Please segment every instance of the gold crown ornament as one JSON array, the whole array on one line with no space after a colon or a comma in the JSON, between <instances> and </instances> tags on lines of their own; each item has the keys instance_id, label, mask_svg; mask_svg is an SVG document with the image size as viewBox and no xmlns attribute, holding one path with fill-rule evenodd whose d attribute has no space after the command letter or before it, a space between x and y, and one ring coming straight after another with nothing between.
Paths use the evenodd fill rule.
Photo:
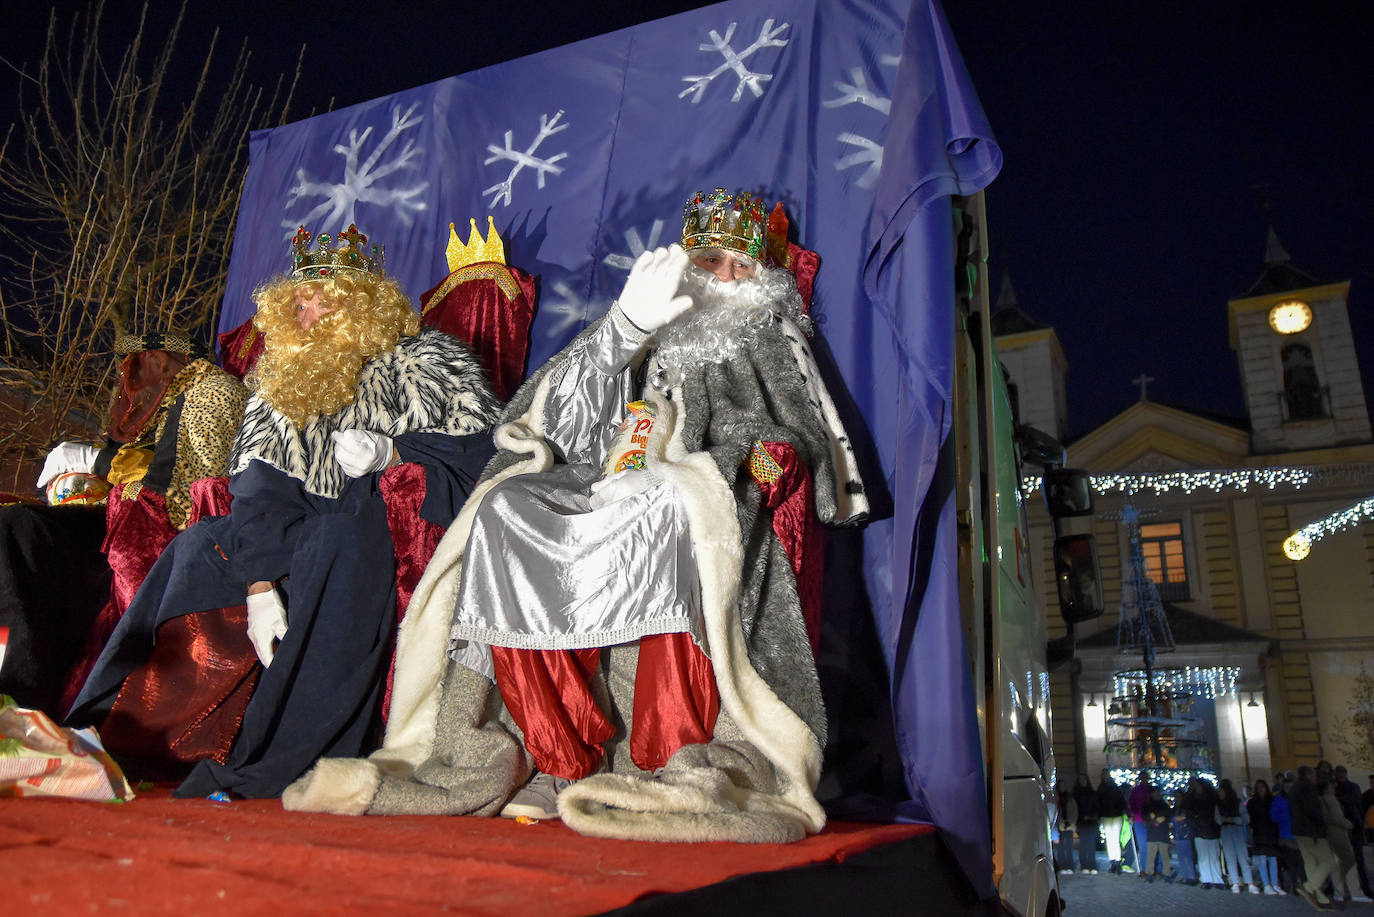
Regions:
<instances>
[{"instance_id":1,"label":"gold crown ornament","mask_svg":"<svg viewBox=\"0 0 1374 917\"><path fill-rule=\"evenodd\" d=\"M367 236L360 233L355 225L350 224L348 230L337 235L338 245L333 245L334 239L327 233L320 233L315 250L310 248L311 233L301 226L291 241L292 259L291 279L297 283L327 279L340 271L370 274L379 279L386 277L384 266L385 247L373 244L369 249Z\"/></svg>"},{"instance_id":2,"label":"gold crown ornament","mask_svg":"<svg viewBox=\"0 0 1374 917\"><path fill-rule=\"evenodd\" d=\"M484 241L479 232L475 218L470 218L471 229L469 239L466 245L461 242L454 223L450 222L450 238L446 250L446 259L451 273L463 267L478 263L493 262L502 265L506 265L504 244L494 225L494 218L489 214L487 235Z\"/></svg>"},{"instance_id":3,"label":"gold crown ornament","mask_svg":"<svg viewBox=\"0 0 1374 917\"><path fill-rule=\"evenodd\" d=\"M699 191L684 206L681 245L688 252L708 248L717 248L746 255L762 262L769 256L768 233L768 221L764 202L747 192L732 194L723 188L717 188L708 195Z\"/></svg>"}]
</instances>

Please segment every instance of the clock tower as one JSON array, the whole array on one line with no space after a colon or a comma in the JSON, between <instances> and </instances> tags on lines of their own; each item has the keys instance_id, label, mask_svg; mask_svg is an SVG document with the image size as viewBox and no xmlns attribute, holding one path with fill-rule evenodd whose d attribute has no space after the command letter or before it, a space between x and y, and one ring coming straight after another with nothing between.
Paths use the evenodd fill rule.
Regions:
<instances>
[{"instance_id":1,"label":"clock tower","mask_svg":"<svg viewBox=\"0 0 1374 917\"><path fill-rule=\"evenodd\" d=\"M1251 450L1257 454L1299 451L1370 442L1371 428L1348 313L1349 281L1322 283L1294 266L1271 226L1268 236L1264 271L1244 296L1228 301L1230 346L1237 354L1251 432Z\"/></svg>"}]
</instances>

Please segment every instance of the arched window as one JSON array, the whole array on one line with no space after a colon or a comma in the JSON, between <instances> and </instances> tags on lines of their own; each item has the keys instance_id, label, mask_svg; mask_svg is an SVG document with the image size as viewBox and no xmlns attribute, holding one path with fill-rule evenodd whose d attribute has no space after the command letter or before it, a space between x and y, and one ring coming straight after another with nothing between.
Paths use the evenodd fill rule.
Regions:
<instances>
[{"instance_id":1,"label":"arched window","mask_svg":"<svg viewBox=\"0 0 1374 917\"><path fill-rule=\"evenodd\" d=\"M1303 344L1295 343L1284 347L1281 353L1283 370L1285 397L1288 409L1288 419L1295 420L1317 418L1325 416L1322 393L1317 374L1314 360L1310 348Z\"/></svg>"}]
</instances>

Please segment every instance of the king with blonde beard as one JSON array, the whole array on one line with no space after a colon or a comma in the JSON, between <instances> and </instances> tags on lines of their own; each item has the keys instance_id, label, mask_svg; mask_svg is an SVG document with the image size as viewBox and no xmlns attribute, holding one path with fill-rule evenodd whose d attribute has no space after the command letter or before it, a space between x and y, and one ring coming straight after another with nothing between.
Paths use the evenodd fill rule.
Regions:
<instances>
[{"instance_id":1,"label":"king with blonde beard","mask_svg":"<svg viewBox=\"0 0 1374 917\"><path fill-rule=\"evenodd\" d=\"M231 749L223 760L199 760L175 793L188 797L226 791L253 797L276 796L320 755L361 754L375 717L395 631L395 572L390 531L378 481L385 470L404 461L423 470L423 517L440 526L450 522L494 450L487 432L501 409L475 357L456 339L421 324L409 299L384 272L382 251L353 227L334 240L323 234L314 248L304 228L292 239L292 272L258 287L254 323L267 339L261 359L246 380L252 393L229 458L230 515L203 520L174 540L150 573L80 693L69 721L95 724L108 715L125 677L148 656L159 625L182 615L247 605L247 635L264 667Z\"/></svg>"}]
</instances>

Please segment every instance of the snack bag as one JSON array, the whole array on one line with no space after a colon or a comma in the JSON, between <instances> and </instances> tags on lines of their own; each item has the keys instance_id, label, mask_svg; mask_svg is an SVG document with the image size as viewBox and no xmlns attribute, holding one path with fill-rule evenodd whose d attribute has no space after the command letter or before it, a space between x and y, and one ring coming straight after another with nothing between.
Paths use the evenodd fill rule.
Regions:
<instances>
[{"instance_id":1,"label":"snack bag","mask_svg":"<svg viewBox=\"0 0 1374 917\"><path fill-rule=\"evenodd\" d=\"M629 470L643 470L645 466L645 449L655 416L653 404L643 401L635 401L627 404L627 415L618 427L602 471L608 476Z\"/></svg>"},{"instance_id":2,"label":"snack bag","mask_svg":"<svg viewBox=\"0 0 1374 917\"><path fill-rule=\"evenodd\" d=\"M8 696L0 695L0 797L55 796L97 801L124 802L134 798L133 792L119 767L104 749L94 729L73 729L59 726L41 711L20 707Z\"/></svg>"}]
</instances>

